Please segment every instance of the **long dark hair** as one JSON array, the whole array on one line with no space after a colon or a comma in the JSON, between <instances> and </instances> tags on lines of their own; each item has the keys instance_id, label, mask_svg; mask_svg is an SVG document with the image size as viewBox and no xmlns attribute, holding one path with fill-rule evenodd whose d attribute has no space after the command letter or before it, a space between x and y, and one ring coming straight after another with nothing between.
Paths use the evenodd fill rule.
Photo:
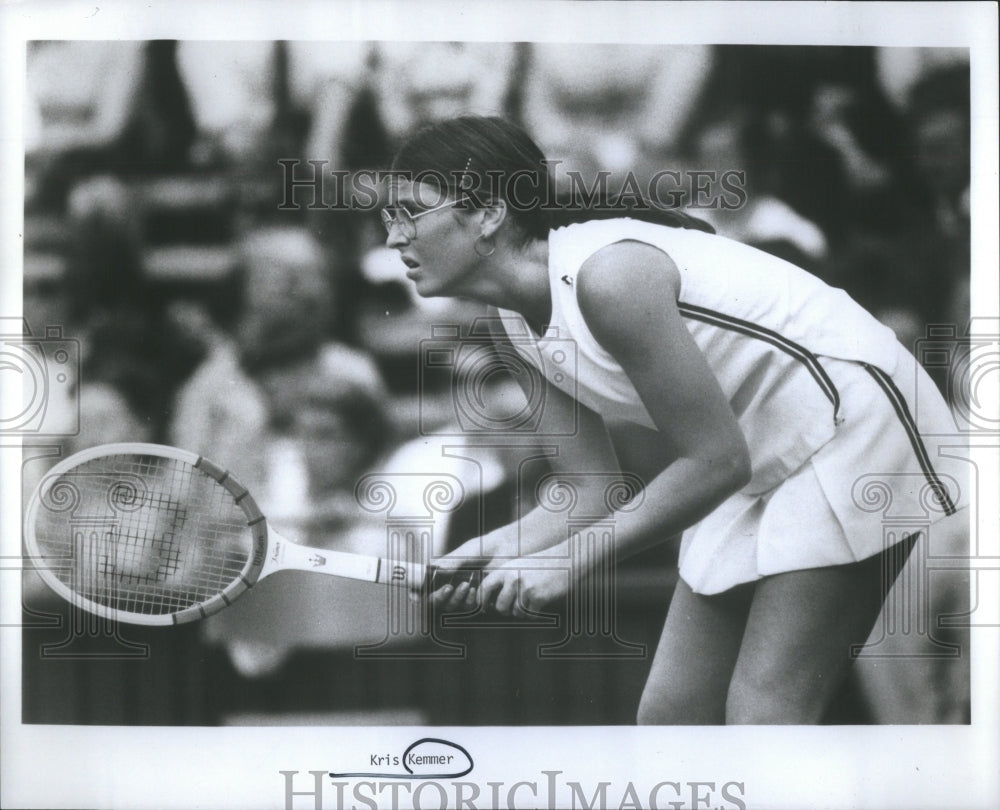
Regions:
<instances>
[{"instance_id":1,"label":"long dark hair","mask_svg":"<svg viewBox=\"0 0 1000 810\"><path fill-rule=\"evenodd\" d=\"M546 158L526 132L500 117L462 116L424 126L408 139L395 155L391 170L414 182L422 181L437 186L438 193L462 200L474 207L481 207L501 197L507 204L509 215L526 238L545 238L550 229L590 220L629 217L667 226L694 229L714 233L712 226L679 210L665 207L631 192L615 197L598 193L583 200L558 195Z\"/></svg>"}]
</instances>

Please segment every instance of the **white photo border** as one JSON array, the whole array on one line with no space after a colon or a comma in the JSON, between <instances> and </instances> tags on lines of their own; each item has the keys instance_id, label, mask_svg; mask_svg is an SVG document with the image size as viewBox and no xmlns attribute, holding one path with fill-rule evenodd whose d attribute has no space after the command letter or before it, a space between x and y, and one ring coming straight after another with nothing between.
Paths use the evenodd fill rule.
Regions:
<instances>
[{"instance_id":1,"label":"white photo border","mask_svg":"<svg viewBox=\"0 0 1000 810\"><path fill-rule=\"evenodd\" d=\"M602 781L611 782L607 801L618 808L630 783L643 803L658 783L741 783L745 808L991 808L1000 805L1000 699L1000 646L997 627L973 630L973 723L958 727L674 728L182 728L21 725L20 640L18 630L0 626L2 790L3 807L230 808L287 807L284 771L297 771L295 791L310 790L309 771L332 771L349 751L401 751L424 734L456 741L474 754L476 769L461 781L479 783L486 807L490 782L503 783L501 803L517 782L537 783L537 797L528 786L515 795L518 806L547 806L545 771L558 771L560 784L579 780L588 799ZM998 128L997 9L993 3L699 3L510 2L487 4L428 2L271 3L242 1L129 3L95 1L15 3L0 8L3 93L0 103L0 175L3 179L0 231L0 315L20 316L23 177L22 123L25 42L36 39L109 38L549 41L948 46L970 48L972 88L972 315L997 317ZM20 555L19 448L7 443L0 448L2 560ZM997 504L988 503L980 516L979 535L996 554ZM985 450L980 470L982 492L999 492L995 449ZM0 603L4 618L20 615L19 593L5 580ZM997 592L980 592L979 612L1000 617ZM329 780L324 778L323 808L337 807ZM294 796L294 807L313 807L311 797ZM344 806L366 806L347 789ZM427 791L424 806L439 806L438 794ZM664 802L678 797L663 790Z\"/></svg>"}]
</instances>

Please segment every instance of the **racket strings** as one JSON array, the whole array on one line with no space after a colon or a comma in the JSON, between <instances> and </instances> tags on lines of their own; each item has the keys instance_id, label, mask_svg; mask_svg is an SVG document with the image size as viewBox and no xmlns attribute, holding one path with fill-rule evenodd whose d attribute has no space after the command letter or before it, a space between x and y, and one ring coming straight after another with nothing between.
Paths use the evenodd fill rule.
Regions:
<instances>
[{"instance_id":1,"label":"racket strings","mask_svg":"<svg viewBox=\"0 0 1000 810\"><path fill-rule=\"evenodd\" d=\"M251 554L252 538L245 515L228 490L200 470L178 459L146 455L117 455L94 458L62 473L47 491L51 497L42 497L35 528L36 541L48 568L69 589L81 597L111 609L145 615L172 614L214 598L242 575Z\"/></svg>"}]
</instances>

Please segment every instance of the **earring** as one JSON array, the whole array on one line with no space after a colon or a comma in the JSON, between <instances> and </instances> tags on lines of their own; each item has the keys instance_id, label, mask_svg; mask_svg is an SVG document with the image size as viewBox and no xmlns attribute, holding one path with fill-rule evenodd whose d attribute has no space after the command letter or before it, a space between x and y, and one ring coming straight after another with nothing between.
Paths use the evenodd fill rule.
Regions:
<instances>
[{"instance_id":1,"label":"earring","mask_svg":"<svg viewBox=\"0 0 1000 810\"><path fill-rule=\"evenodd\" d=\"M481 235L474 241L474 251L481 257L486 258L493 255L496 249L496 244L483 235ZM480 244L481 240L486 247L481 248Z\"/></svg>"}]
</instances>

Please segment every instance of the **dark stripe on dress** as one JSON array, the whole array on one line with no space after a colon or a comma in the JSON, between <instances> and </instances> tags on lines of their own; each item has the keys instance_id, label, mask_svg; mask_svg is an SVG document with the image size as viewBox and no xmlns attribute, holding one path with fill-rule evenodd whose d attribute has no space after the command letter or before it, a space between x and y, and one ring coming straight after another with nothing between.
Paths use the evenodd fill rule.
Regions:
<instances>
[{"instance_id":1,"label":"dark stripe on dress","mask_svg":"<svg viewBox=\"0 0 1000 810\"><path fill-rule=\"evenodd\" d=\"M957 510L945 487L934 470L928 454L905 399L891 378L884 371L866 363L861 363L867 372L873 377L886 394L894 408L907 434L919 464L938 501L944 509L946 515L953 515Z\"/></svg>"},{"instance_id":2,"label":"dark stripe on dress","mask_svg":"<svg viewBox=\"0 0 1000 810\"><path fill-rule=\"evenodd\" d=\"M709 309L678 301L678 309L682 315L712 325L731 330L768 343L785 352L805 365L834 407L834 420L836 423L840 405L840 397L835 385L815 355L804 347L774 331L760 325Z\"/></svg>"}]
</instances>

